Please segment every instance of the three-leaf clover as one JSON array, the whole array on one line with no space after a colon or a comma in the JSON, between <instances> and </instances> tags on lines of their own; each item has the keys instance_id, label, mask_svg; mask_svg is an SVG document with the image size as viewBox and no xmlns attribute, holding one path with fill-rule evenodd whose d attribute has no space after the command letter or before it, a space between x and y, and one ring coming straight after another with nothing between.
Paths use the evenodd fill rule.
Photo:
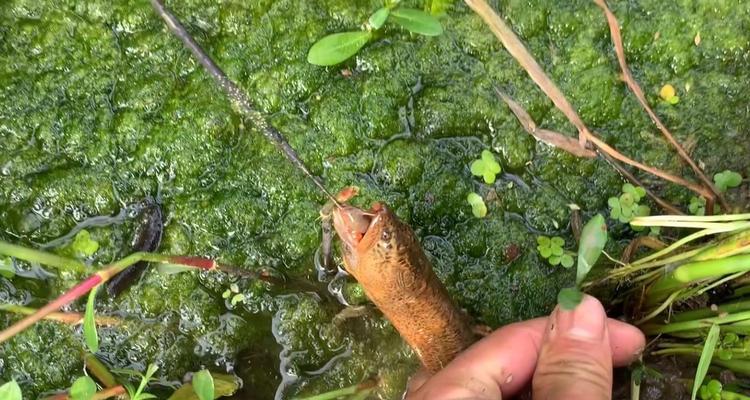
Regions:
<instances>
[{"instance_id":1,"label":"three-leaf clover","mask_svg":"<svg viewBox=\"0 0 750 400\"><path fill-rule=\"evenodd\" d=\"M495 159L494 155L489 150L483 150L481 154L481 158L473 161L470 167L471 173L476 176L482 176L486 184L491 184L495 182L497 174L501 172L502 169L500 165Z\"/></svg>"},{"instance_id":2,"label":"three-leaf clover","mask_svg":"<svg viewBox=\"0 0 750 400\"><path fill-rule=\"evenodd\" d=\"M697 216L701 216L705 215L706 199L702 197L692 196L688 208L690 213Z\"/></svg>"},{"instance_id":3,"label":"three-leaf clover","mask_svg":"<svg viewBox=\"0 0 750 400\"><path fill-rule=\"evenodd\" d=\"M550 238L546 236L537 236L537 249L542 257L549 260L548 261L552 266L561 265L566 268L570 268L573 264L574 261L572 256L562 248L566 244L563 238L557 236Z\"/></svg>"},{"instance_id":4,"label":"three-leaf clover","mask_svg":"<svg viewBox=\"0 0 750 400\"><path fill-rule=\"evenodd\" d=\"M742 181L742 176L738 173L730 170L726 170L722 172L714 175L714 182L716 187L718 191L723 192L730 188L738 187Z\"/></svg>"},{"instance_id":5,"label":"three-leaf clover","mask_svg":"<svg viewBox=\"0 0 750 400\"><path fill-rule=\"evenodd\" d=\"M676 94L675 88L670 84L666 84L660 89L659 96L666 102L673 105L679 103L679 98Z\"/></svg>"},{"instance_id":6,"label":"three-leaf clover","mask_svg":"<svg viewBox=\"0 0 750 400\"><path fill-rule=\"evenodd\" d=\"M471 206L473 215L477 218L482 218L486 216L487 212L487 208L482 198L479 194L472 192L467 197L467 201Z\"/></svg>"}]
</instances>

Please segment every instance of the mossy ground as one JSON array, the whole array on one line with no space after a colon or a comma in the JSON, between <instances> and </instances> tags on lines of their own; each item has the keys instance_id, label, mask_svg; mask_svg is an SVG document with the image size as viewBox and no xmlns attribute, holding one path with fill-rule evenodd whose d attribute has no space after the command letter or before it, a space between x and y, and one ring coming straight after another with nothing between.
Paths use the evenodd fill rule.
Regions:
<instances>
[{"instance_id":1,"label":"mossy ground","mask_svg":"<svg viewBox=\"0 0 750 400\"><path fill-rule=\"evenodd\" d=\"M333 190L353 184L363 189L359 204L384 200L415 229L453 296L479 321L493 326L549 312L559 288L571 282L572 273L549 265L535 252L536 234L570 236L568 203L577 203L587 215L605 210L607 198L619 193L622 180L604 161L580 160L532 140L493 92L497 85L526 107L539 125L572 134L573 129L469 9L459 4L441 19L447 32L436 39L414 36L392 27L341 67L323 69L305 63L308 46L327 33L356 28L381 2L336 0L221 2L193 0L168 2L195 37L281 131L313 171ZM34 247L70 233L75 226L96 216L118 214L125 206L160 193L167 220L161 252L210 256L248 269L271 266L299 279L315 280L312 258L319 241L318 210L325 199L269 144L234 113L220 91L165 28L145 1L71 1L45 2L13 0L0 11L0 238ZM341 306L307 292L239 281L247 301L233 308L220 297L231 278L205 274L162 277L154 272L120 298L99 300L98 310L139 320L124 327L102 329L102 358L113 367L144 369L149 362L159 363L162 383L174 382L202 365L215 370L236 370L244 377L246 394L269 398L279 385L279 352L285 355L283 369L300 377L284 387L284 394L315 393L352 384L376 373L384 378L383 398L396 398L415 362L392 328L376 312L338 325L331 321ZM707 2L634 0L610 2L620 21L630 66L657 112L681 141L695 143L693 154L711 174L729 168L747 176L750 3L722 0ZM676 173L688 174L622 83L603 14L591 1L558 2L507 0L495 4L591 127L626 154ZM0 378L19 380L27 396L66 388L81 372L82 339L79 330L43 322L0 347ZM80 278L64 273L56 280L0 279L0 301L39 305ZM91 262L97 265L125 255L133 221L133 212L106 224L87 228L101 245ZM495 151L506 173L490 187L472 177L467 166L486 148ZM675 203L686 205L691 194L651 179L644 181ZM470 190L484 195L490 212L485 219L475 219L465 199ZM673 107L658 100L658 89L667 82L676 86L681 101ZM325 373L314 373L335 356L344 353ZM17 318L2 314L0 327ZM615 229L623 238L633 234L626 229Z\"/></svg>"}]
</instances>

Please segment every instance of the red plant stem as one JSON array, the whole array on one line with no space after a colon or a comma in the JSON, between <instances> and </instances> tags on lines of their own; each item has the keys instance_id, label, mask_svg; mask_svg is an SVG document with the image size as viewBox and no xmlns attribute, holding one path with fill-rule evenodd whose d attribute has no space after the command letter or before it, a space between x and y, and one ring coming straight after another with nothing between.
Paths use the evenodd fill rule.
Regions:
<instances>
[{"instance_id":1,"label":"red plant stem","mask_svg":"<svg viewBox=\"0 0 750 400\"><path fill-rule=\"evenodd\" d=\"M129 255L92 275L34 313L7 328L0 333L0 344L28 328L51 313L87 294L94 287L107 281L120 272L136 262L143 260L154 262L167 262L207 270L216 269L216 263L208 259L196 257L171 256L141 252Z\"/></svg>"}]
</instances>

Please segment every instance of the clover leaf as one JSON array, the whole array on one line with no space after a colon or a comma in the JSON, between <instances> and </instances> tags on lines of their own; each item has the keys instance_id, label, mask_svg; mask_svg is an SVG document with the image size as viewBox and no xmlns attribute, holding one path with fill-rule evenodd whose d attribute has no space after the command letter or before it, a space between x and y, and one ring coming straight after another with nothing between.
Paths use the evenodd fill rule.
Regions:
<instances>
[{"instance_id":1,"label":"clover leaf","mask_svg":"<svg viewBox=\"0 0 750 400\"><path fill-rule=\"evenodd\" d=\"M489 150L483 150L481 154L481 158L473 161L470 167L471 173L476 176L482 176L486 184L491 184L495 182L496 176L502 169L499 163L495 159L494 155Z\"/></svg>"},{"instance_id":2,"label":"clover leaf","mask_svg":"<svg viewBox=\"0 0 750 400\"><path fill-rule=\"evenodd\" d=\"M739 173L729 170L724 171L714 175L714 182L718 191L725 192L729 188L733 188L739 186L742 181L742 177Z\"/></svg>"},{"instance_id":3,"label":"clover leaf","mask_svg":"<svg viewBox=\"0 0 750 400\"><path fill-rule=\"evenodd\" d=\"M722 398L721 393L723 389L721 382L713 378L712 380L705 384L700 387L699 391L699 395L702 400L719 400Z\"/></svg>"},{"instance_id":4,"label":"clover leaf","mask_svg":"<svg viewBox=\"0 0 750 400\"><path fill-rule=\"evenodd\" d=\"M659 96L666 102L673 105L679 103L679 98L676 94L675 88L670 84L666 84L660 89Z\"/></svg>"},{"instance_id":5,"label":"clover leaf","mask_svg":"<svg viewBox=\"0 0 750 400\"><path fill-rule=\"evenodd\" d=\"M481 196L476 193L471 192L467 197L468 202L471 206L473 215L477 218L482 218L486 216L487 212L487 208Z\"/></svg>"},{"instance_id":6,"label":"clover leaf","mask_svg":"<svg viewBox=\"0 0 750 400\"><path fill-rule=\"evenodd\" d=\"M688 208L690 213L697 216L701 216L705 215L706 199L702 197L692 196Z\"/></svg>"},{"instance_id":7,"label":"clover leaf","mask_svg":"<svg viewBox=\"0 0 750 400\"><path fill-rule=\"evenodd\" d=\"M556 236L551 238L546 236L537 236L537 249L539 253L543 258L547 259L552 266L561 265L566 268L570 268L574 262L572 255L564 250L563 247L565 243L564 239Z\"/></svg>"},{"instance_id":8,"label":"clover leaf","mask_svg":"<svg viewBox=\"0 0 750 400\"><path fill-rule=\"evenodd\" d=\"M636 187L631 184L627 183L622 186L622 193L617 197L612 197L608 199L608 204L610 208L610 217L623 223L628 223L634 218L638 216L646 216L650 214L650 207L638 203L645 196L646 192L644 188L640 187ZM644 229L644 227L633 227L634 230L639 231Z\"/></svg>"}]
</instances>

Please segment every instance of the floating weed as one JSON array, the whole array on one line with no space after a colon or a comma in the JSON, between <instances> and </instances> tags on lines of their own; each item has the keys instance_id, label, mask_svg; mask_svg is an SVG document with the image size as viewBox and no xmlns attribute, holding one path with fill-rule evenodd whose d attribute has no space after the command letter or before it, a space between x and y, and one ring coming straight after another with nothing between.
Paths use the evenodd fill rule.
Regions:
<instances>
[{"instance_id":1,"label":"floating weed","mask_svg":"<svg viewBox=\"0 0 750 400\"><path fill-rule=\"evenodd\" d=\"M713 379L706 384L701 386L699 390L699 395L702 400L721 400L722 396L723 386L719 380Z\"/></svg>"},{"instance_id":2,"label":"floating weed","mask_svg":"<svg viewBox=\"0 0 750 400\"><path fill-rule=\"evenodd\" d=\"M487 213L487 208L482 198L479 194L472 192L467 197L467 201L471 206L473 215L477 218L484 218Z\"/></svg>"},{"instance_id":3,"label":"floating weed","mask_svg":"<svg viewBox=\"0 0 750 400\"><path fill-rule=\"evenodd\" d=\"M483 150L479 159L473 161L470 167L471 173L476 176L482 176L486 184L493 184L496 179L496 175L501 172L502 169L500 165L495 159L494 155L489 150Z\"/></svg>"},{"instance_id":4,"label":"floating weed","mask_svg":"<svg viewBox=\"0 0 750 400\"><path fill-rule=\"evenodd\" d=\"M646 205L640 204L640 202L645 196L646 192L644 188L640 187L636 187L629 183L622 185L622 193L617 197L612 197L608 199L608 203L610 210L610 218L617 220L622 223L628 223L637 217L644 217L650 215L651 209ZM642 226L631 226L634 231L642 231L646 228ZM659 235L659 229L651 229L651 235Z\"/></svg>"},{"instance_id":5,"label":"floating weed","mask_svg":"<svg viewBox=\"0 0 750 400\"><path fill-rule=\"evenodd\" d=\"M660 98L666 102L673 105L679 103L679 98L676 94L676 89L670 84L666 84L660 89L659 94Z\"/></svg>"},{"instance_id":6,"label":"floating weed","mask_svg":"<svg viewBox=\"0 0 750 400\"><path fill-rule=\"evenodd\" d=\"M339 32L325 36L312 45L308 53L307 60L310 64L322 66L330 66L338 64L353 56L373 38L373 32L382 28L388 20L390 20L413 33L428 36L437 36L443 33L442 25L433 15L418 9L400 7L397 1L388 4L372 13L360 31Z\"/></svg>"},{"instance_id":7,"label":"floating weed","mask_svg":"<svg viewBox=\"0 0 750 400\"><path fill-rule=\"evenodd\" d=\"M718 191L724 192L730 188L738 187L742 181L742 177L739 173L729 170L724 171L714 175L714 182Z\"/></svg>"},{"instance_id":8,"label":"floating weed","mask_svg":"<svg viewBox=\"0 0 750 400\"><path fill-rule=\"evenodd\" d=\"M698 216L704 216L705 214L706 199L702 197L692 196L688 208L688 209L691 214Z\"/></svg>"},{"instance_id":9,"label":"floating weed","mask_svg":"<svg viewBox=\"0 0 750 400\"><path fill-rule=\"evenodd\" d=\"M546 236L537 236L537 249L539 253L543 258L547 259L552 266L561 265L566 268L572 267L574 261L571 253L564 250L565 242L563 238L557 236L550 238Z\"/></svg>"},{"instance_id":10,"label":"floating weed","mask_svg":"<svg viewBox=\"0 0 750 400\"><path fill-rule=\"evenodd\" d=\"M78 232L71 243L60 250L61 255L77 258L78 257L84 258L92 256L99 248L99 243L91 238L91 233L84 229Z\"/></svg>"}]
</instances>

